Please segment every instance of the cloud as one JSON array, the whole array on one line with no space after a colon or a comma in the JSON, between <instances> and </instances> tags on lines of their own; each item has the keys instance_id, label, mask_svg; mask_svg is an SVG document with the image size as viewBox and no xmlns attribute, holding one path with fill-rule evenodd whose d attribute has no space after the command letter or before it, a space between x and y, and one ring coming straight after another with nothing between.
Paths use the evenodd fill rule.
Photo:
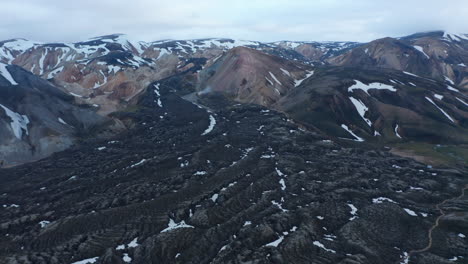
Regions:
<instances>
[{"instance_id":1,"label":"cloud","mask_svg":"<svg viewBox=\"0 0 468 264\"><path fill-rule=\"evenodd\" d=\"M388 36L400 36L416 32L441 29L458 32L468 32L468 0L448 0L444 1L426 0L395 0L391 1L377 0L294 0L239 0L235 1L205 0L192 1L184 0L172 1L150 0L92 0L70 1L48 0L16 0L1 4L0 39L22 37L37 41L52 42L64 41L73 42L100 35L115 33L126 33L134 38L149 41L168 38L179 39L214 37L227 37L267 41L284 40L338 40L369 41L373 39Z\"/></svg>"}]
</instances>

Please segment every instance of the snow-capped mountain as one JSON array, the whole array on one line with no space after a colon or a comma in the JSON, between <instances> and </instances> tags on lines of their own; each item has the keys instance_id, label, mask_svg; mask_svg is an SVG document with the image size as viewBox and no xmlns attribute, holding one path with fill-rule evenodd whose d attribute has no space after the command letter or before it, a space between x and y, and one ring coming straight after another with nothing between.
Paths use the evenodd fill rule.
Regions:
<instances>
[{"instance_id":1,"label":"snow-capped mountain","mask_svg":"<svg viewBox=\"0 0 468 264\"><path fill-rule=\"evenodd\" d=\"M0 43L0 62L7 63L12 63L14 59L18 56L22 54L29 49L33 48L36 44L37 46L39 44L37 43L23 39L14 39L10 40L2 41Z\"/></svg>"},{"instance_id":2,"label":"snow-capped mountain","mask_svg":"<svg viewBox=\"0 0 468 264\"><path fill-rule=\"evenodd\" d=\"M115 34L96 38L76 43L37 43L19 39L3 42L0 47L3 51L0 55L0 60L20 66L45 79L53 79L54 83L63 87L83 103L98 106L101 114L107 114L122 108L128 102L143 91L150 82L190 69L195 71L201 69L206 62L213 61L223 53L235 47L241 46L250 47L289 59L302 60L309 60L301 54L292 50L286 53L279 43L264 43L253 41L245 41L226 39L174 40L158 41L149 43L129 40L125 35Z\"/></svg>"}]
</instances>

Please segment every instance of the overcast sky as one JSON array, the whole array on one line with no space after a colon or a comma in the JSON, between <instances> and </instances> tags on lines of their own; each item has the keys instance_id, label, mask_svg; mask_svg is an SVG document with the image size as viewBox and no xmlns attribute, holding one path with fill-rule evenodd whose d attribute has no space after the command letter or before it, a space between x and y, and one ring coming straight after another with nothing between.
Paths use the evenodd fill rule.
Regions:
<instances>
[{"instance_id":1,"label":"overcast sky","mask_svg":"<svg viewBox=\"0 0 468 264\"><path fill-rule=\"evenodd\" d=\"M43 42L72 42L113 33L124 33L135 39L150 41L164 39L184 39L214 37L225 37L241 39L266 41L285 40L337 40L366 41L387 36L397 37L417 32L441 29L453 32L468 32L468 0L228 0L173 0L169 1L157 0L2 0L0 6L0 39L8 39L20 37Z\"/></svg>"}]
</instances>

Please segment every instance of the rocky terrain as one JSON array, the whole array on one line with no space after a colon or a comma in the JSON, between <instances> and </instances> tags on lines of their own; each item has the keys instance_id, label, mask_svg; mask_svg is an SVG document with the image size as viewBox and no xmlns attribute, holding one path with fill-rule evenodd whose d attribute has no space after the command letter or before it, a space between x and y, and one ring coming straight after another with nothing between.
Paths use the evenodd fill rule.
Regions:
<instances>
[{"instance_id":1,"label":"rocky terrain","mask_svg":"<svg viewBox=\"0 0 468 264\"><path fill-rule=\"evenodd\" d=\"M298 42L284 41L269 43L223 39L169 40L150 42L132 41L124 35L113 34L75 43L39 43L20 39L0 41L0 238L0 263L72 263L339 263L345 264L389 263L402 264L468 263L468 205L467 200L468 132L468 102L466 74L468 36L432 31L395 39L388 38L366 43L342 42Z\"/></svg>"},{"instance_id":2,"label":"rocky terrain","mask_svg":"<svg viewBox=\"0 0 468 264\"><path fill-rule=\"evenodd\" d=\"M181 97L196 89L196 80L187 75L179 75L150 85L138 104L138 111L118 113L119 118L135 125L129 132L107 140L91 140L43 160L18 167L1 170L0 262L7 263L463 263L468 255L466 195L460 195L466 184L466 172L462 170L434 168L381 151L346 148L314 132L301 129L282 114L256 105L237 104L217 93L211 93L193 102Z\"/></svg>"},{"instance_id":3,"label":"rocky terrain","mask_svg":"<svg viewBox=\"0 0 468 264\"><path fill-rule=\"evenodd\" d=\"M96 113L92 106L75 104L73 96L69 95L50 83L17 66L0 63L0 160L1 166L9 166L46 157L54 152L63 150L69 147L80 137L87 137L95 134L99 131L103 134L105 130L119 131L118 126L115 122ZM114 133L109 131L108 135Z\"/></svg>"}]
</instances>

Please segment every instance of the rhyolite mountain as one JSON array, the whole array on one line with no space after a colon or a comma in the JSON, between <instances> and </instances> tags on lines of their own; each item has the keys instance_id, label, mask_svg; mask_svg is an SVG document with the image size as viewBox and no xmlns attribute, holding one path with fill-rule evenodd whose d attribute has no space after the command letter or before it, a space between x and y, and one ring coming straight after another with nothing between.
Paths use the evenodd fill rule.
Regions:
<instances>
[{"instance_id":1,"label":"rhyolite mountain","mask_svg":"<svg viewBox=\"0 0 468 264\"><path fill-rule=\"evenodd\" d=\"M211 65L202 70L199 74L199 82L198 86L199 94L203 94L211 92L220 92L239 102L249 103L253 103L266 106L270 106L295 87L299 85L301 81L311 74L312 67L264 53L247 47L237 47L232 49Z\"/></svg>"},{"instance_id":2,"label":"rhyolite mountain","mask_svg":"<svg viewBox=\"0 0 468 264\"><path fill-rule=\"evenodd\" d=\"M170 40L151 42L131 41L123 35L109 35L75 43L39 43L18 39L0 42L0 145L9 155L0 170L0 263L138 263L338 263L342 264L393 263L465 263L468 258L468 225L466 144L468 140L468 98L464 82L466 59L465 35L433 32L366 43L340 42L281 42L267 43L226 39ZM405 145L416 151L428 145L431 152L446 148L446 158L424 163L391 154ZM447 56L439 56L440 51L439 43L447 48Z\"/></svg>"}]
</instances>

